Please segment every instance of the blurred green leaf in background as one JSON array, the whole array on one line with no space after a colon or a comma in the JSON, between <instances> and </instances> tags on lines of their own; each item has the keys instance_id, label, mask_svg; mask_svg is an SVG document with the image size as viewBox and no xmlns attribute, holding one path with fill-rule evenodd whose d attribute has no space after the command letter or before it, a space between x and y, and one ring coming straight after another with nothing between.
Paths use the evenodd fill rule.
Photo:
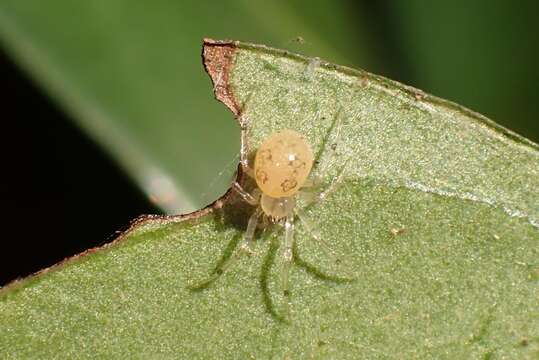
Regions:
<instances>
[{"instance_id":1,"label":"blurred green leaf in background","mask_svg":"<svg viewBox=\"0 0 539 360\"><path fill-rule=\"evenodd\" d=\"M272 1L154 1L99 0L84 2L62 0L36 1L3 0L0 4L0 39L3 50L39 84L40 88L66 111L74 122L109 154L114 161L144 192L151 202L167 213L180 213L194 210L211 202L225 191L235 168L239 144L239 130L228 111L214 100L208 90L208 80L200 65L200 42L203 37L228 38L267 44L382 74L421 88L436 95L457 101L536 141L539 137L537 98L538 71L536 66L537 2L517 5L501 1L434 3L415 1ZM90 246L106 239L106 232L101 239L88 239ZM102 206L118 201L112 193ZM55 241L53 220L48 241ZM32 119L20 119L15 115L12 121L32 123ZM22 204L20 209L5 210L14 213L28 210ZM91 221L99 222L99 210ZM96 171L91 176L105 176Z\"/></svg>"}]
</instances>

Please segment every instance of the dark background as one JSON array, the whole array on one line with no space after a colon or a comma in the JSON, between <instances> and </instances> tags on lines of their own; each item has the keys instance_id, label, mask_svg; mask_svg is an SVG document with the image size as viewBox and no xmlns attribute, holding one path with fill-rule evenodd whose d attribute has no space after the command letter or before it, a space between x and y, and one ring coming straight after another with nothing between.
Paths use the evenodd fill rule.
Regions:
<instances>
[{"instance_id":1,"label":"dark background","mask_svg":"<svg viewBox=\"0 0 539 360\"><path fill-rule=\"evenodd\" d=\"M1 203L0 209L3 227L0 255L0 285L44 268L75 254L113 239L116 231L126 227L133 218L142 214L159 213L139 190L104 152L81 132L59 107L34 85L8 58L5 53L0 52L0 77L2 81L2 138L0 142L0 151L3 159L0 179ZM90 220L93 226L87 226Z\"/></svg>"}]
</instances>

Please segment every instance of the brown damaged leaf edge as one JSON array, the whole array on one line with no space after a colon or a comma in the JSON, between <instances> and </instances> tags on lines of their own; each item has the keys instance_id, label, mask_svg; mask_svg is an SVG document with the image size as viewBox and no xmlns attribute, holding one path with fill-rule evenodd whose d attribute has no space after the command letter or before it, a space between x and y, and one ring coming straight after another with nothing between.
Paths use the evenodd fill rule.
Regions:
<instances>
[{"instance_id":1,"label":"brown damaged leaf edge","mask_svg":"<svg viewBox=\"0 0 539 360\"><path fill-rule=\"evenodd\" d=\"M234 58L238 43L233 41L222 41L205 38L203 41L203 51L202 56L205 69L211 79L213 84L215 97L229 108L237 118L240 116L240 108L236 102L229 84L229 75L233 66Z\"/></svg>"},{"instance_id":2,"label":"brown damaged leaf edge","mask_svg":"<svg viewBox=\"0 0 539 360\"><path fill-rule=\"evenodd\" d=\"M0 289L0 299L15 291L22 289L27 285L49 273L60 270L66 265L83 259L87 256L102 251L107 251L122 243L135 231L141 227L151 224L170 224L188 221L195 221L223 207L234 194L231 188L224 195L204 208L187 214L175 215L143 215L135 219L123 230L117 231L118 236L111 242L101 246L95 247L61 261L60 262L24 278L14 280ZM218 41L204 38L203 55L203 62L205 69L210 76L214 86L215 97L226 105L238 119L240 114L240 108L236 103L228 84L229 76L237 43L232 41ZM244 176L239 165L236 181L240 181Z\"/></svg>"},{"instance_id":3,"label":"brown damaged leaf edge","mask_svg":"<svg viewBox=\"0 0 539 360\"><path fill-rule=\"evenodd\" d=\"M228 200L234 194L231 188L224 195L212 203L201 209L187 214L171 215L141 215L130 222L125 229L117 231L114 235L119 234L114 240L101 246L88 249L76 255L67 258L49 267L38 271L24 278L14 280L0 289L0 298L15 290L23 288L29 281L37 280L50 272L61 270L64 266L82 259L91 254L101 251L106 251L120 244L124 241L135 231L142 227L151 224L160 225L165 225L189 221L194 222L199 219L214 212L217 209L221 209ZM241 178L241 169L238 169L238 178Z\"/></svg>"},{"instance_id":4,"label":"brown damaged leaf edge","mask_svg":"<svg viewBox=\"0 0 539 360\"><path fill-rule=\"evenodd\" d=\"M142 215L136 218L123 230L117 231L115 235L119 234L116 239L104 245L88 249L76 255L67 258L49 267L38 271L24 278L14 280L0 289L0 300L11 292L24 288L29 283L42 277L51 272L60 270L65 266L69 264L83 259L87 256L102 251L107 251L122 243L135 231L142 227L150 224L165 225L189 221L194 222L202 217L210 214L217 209L222 208L232 194L232 189L229 189L224 195L204 208L187 214L173 215Z\"/></svg>"}]
</instances>

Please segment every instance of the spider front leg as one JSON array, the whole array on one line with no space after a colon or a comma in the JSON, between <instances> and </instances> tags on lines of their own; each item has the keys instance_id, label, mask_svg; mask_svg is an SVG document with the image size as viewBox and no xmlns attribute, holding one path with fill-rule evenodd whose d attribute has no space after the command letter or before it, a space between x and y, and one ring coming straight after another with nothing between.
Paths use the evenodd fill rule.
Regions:
<instances>
[{"instance_id":1,"label":"spider front leg","mask_svg":"<svg viewBox=\"0 0 539 360\"><path fill-rule=\"evenodd\" d=\"M256 207L256 209L250 217L248 221L247 227L242 241L239 247L239 250L244 251L250 254L254 253L252 249L252 245L256 228L258 223L259 218L262 213L262 209L260 206L260 201L261 193L259 189L255 189L252 194L246 191L238 182L234 182L233 185L234 190L239 194L241 198L249 204Z\"/></svg>"},{"instance_id":2,"label":"spider front leg","mask_svg":"<svg viewBox=\"0 0 539 360\"><path fill-rule=\"evenodd\" d=\"M237 181L234 181L233 185L233 189L237 192L244 201L253 206L258 206L260 201L260 190L256 189L254 190L252 194L251 194L244 189L243 188Z\"/></svg>"},{"instance_id":3,"label":"spider front leg","mask_svg":"<svg viewBox=\"0 0 539 360\"><path fill-rule=\"evenodd\" d=\"M247 151L246 146L247 141L246 139L247 135L245 131L242 132L241 151L240 160L242 172L246 174L251 178L254 179L255 175L253 167L249 164L249 160Z\"/></svg>"},{"instance_id":4,"label":"spider front leg","mask_svg":"<svg viewBox=\"0 0 539 360\"><path fill-rule=\"evenodd\" d=\"M285 238L283 252L283 259L284 261L282 269L282 281L283 293L288 296L289 292L289 275L291 266L293 261L294 225L294 215L293 214L286 216L284 225L285 231Z\"/></svg>"},{"instance_id":5,"label":"spider front leg","mask_svg":"<svg viewBox=\"0 0 539 360\"><path fill-rule=\"evenodd\" d=\"M326 199L329 195L335 191L337 187L342 181L350 159L350 157L346 158L341 168L330 184L324 189L320 191L318 188L324 183L323 178L328 171L328 167L333 165L338 160L336 150L339 146L342 133L342 118L341 114L344 108L339 107L333 118L329 128L316 155L313 168L311 174L311 179L308 179L302 187L300 194L308 206L321 202ZM329 158L322 164L322 155L328 153ZM317 195L313 192L319 190Z\"/></svg>"},{"instance_id":6,"label":"spider front leg","mask_svg":"<svg viewBox=\"0 0 539 360\"><path fill-rule=\"evenodd\" d=\"M324 201L325 199L335 191L342 182L350 159L346 159L342 167L337 175L327 187L320 191L318 188L322 183L322 177L317 177L306 184L299 192L300 197L306 202L306 206L312 206Z\"/></svg>"},{"instance_id":7,"label":"spider front leg","mask_svg":"<svg viewBox=\"0 0 539 360\"><path fill-rule=\"evenodd\" d=\"M193 289L202 289L206 287L214 281L237 261L242 253L253 254L252 246L254 235L258 222L258 220L262 212L263 211L262 210L259 205L250 217L248 221L248 225L241 243L237 246L232 255L226 258L218 268L214 272L210 278L198 285L192 286Z\"/></svg>"},{"instance_id":8,"label":"spider front leg","mask_svg":"<svg viewBox=\"0 0 539 360\"><path fill-rule=\"evenodd\" d=\"M262 212L262 208L258 207L256 209L250 217L248 221L247 229L246 230L242 241L239 247L239 250L245 252L249 254L254 254L254 251L252 249L252 245L256 228L258 223L258 220Z\"/></svg>"}]
</instances>

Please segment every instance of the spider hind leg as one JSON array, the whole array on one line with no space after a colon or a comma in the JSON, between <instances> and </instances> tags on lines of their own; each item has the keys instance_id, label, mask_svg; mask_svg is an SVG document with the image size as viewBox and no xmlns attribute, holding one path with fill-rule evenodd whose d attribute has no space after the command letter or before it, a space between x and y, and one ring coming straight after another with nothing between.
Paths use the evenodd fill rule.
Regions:
<instances>
[{"instance_id":1,"label":"spider hind leg","mask_svg":"<svg viewBox=\"0 0 539 360\"><path fill-rule=\"evenodd\" d=\"M293 214L286 217L284 222L285 234L284 244L283 251L283 261L284 259L282 270L281 269L283 295L288 296L289 294L289 279L290 269L293 262L294 231L294 218Z\"/></svg>"}]
</instances>

